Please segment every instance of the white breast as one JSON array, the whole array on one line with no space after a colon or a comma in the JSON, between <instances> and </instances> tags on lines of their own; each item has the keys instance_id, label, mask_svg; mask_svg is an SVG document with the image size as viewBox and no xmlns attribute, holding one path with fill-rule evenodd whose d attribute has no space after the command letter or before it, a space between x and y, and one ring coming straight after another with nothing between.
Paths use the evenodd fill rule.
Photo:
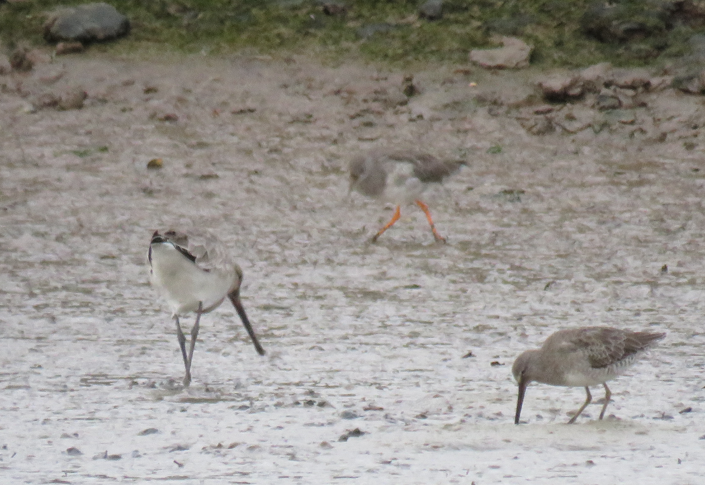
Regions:
<instances>
[{"instance_id":1,"label":"white breast","mask_svg":"<svg viewBox=\"0 0 705 485\"><path fill-rule=\"evenodd\" d=\"M387 182L383 196L386 201L399 205L404 205L409 204L420 198L426 187L413 173L413 165L410 163L388 162L384 165L387 172Z\"/></svg>"},{"instance_id":2,"label":"white breast","mask_svg":"<svg viewBox=\"0 0 705 485\"><path fill-rule=\"evenodd\" d=\"M173 313L178 315L198 310L199 302L202 302L204 311L209 311L217 307L225 298L237 279L237 275L231 272L214 270L206 271L199 268L182 254L170 243L152 244L152 267L151 278L152 284L163 293Z\"/></svg>"}]
</instances>

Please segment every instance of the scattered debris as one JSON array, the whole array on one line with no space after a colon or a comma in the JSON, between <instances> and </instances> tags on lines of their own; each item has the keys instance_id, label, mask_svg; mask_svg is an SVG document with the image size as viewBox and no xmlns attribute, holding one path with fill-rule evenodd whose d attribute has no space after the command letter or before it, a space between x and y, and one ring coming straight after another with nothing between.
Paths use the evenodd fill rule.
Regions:
<instances>
[{"instance_id":1,"label":"scattered debris","mask_svg":"<svg viewBox=\"0 0 705 485\"><path fill-rule=\"evenodd\" d=\"M354 437L359 437L367 433L362 431L358 428L354 428L356 429L347 432L340 436L341 437L337 440L340 442L344 442L348 441L349 438Z\"/></svg>"}]
</instances>

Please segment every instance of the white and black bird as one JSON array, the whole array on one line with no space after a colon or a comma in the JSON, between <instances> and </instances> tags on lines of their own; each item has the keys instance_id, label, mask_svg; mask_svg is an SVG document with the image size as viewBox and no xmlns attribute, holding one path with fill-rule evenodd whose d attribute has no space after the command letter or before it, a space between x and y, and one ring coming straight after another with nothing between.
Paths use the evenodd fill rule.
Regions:
<instances>
[{"instance_id":1,"label":"white and black bird","mask_svg":"<svg viewBox=\"0 0 705 485\"><path fill-rule=\"evenodd\" d=\"M650 348L658 341L665 337L665 333L638 332L628 331L610 327L582 327L557 331L548 337L540 349L524 351L515 361L512 369L513 375L518 384L518 395L515 419L515 424L519 424L520 416L526 388L533 381L556 386L584 387L586 394L586 401L568 422L572 425L590 403L592 398L589 387L602 384L605 390L605 400L598 418L602 420L611 397L611 391L605 382L617 377L637 361Z\"/></svg>"},{"instance_id":2,"label":"white and black bird","mask_svg":"<svg viewBox=\"0 0 705 485\"><path fill-rule=\"evenodd\" d=\"M441 161L431 155L408 150L403 151L373 150L356 156L350 161L349 168L350 181L349 192L356 191L366 196L395 204L396 208L392 219L373 236L372 242L374 242L401 217L401 205L414 203L424 212L436 241L446 242L436 229L429 208L420 198L424 191L432 184L440 184L448 177L456 172L462 165L466 165L465 161Z\"/></svg>"},{"instance_id":3,"label":"white and black bird","mask_svg":"<svg viewBox=\"0 0 705 485\"><path fill-rule=\"evenodd\" d=\"M155 231L151 239L148 254L151 282L165 297L175 320L178 340L182 353L185 368L184 387L191 383L191 367L194 350L198 334L201 315L217 308L227 297L233 304L258 353L263 356L265 352L260 344L246 314L240 298L240 288L243 277L242 270L230 257L226 247L211 232L190 230L186 231L167 230L163 232ZM191 332L190 348L186 351L186 340L178 317L190 312L196 312L196 320Z\"/></svg>"}]
</instances>

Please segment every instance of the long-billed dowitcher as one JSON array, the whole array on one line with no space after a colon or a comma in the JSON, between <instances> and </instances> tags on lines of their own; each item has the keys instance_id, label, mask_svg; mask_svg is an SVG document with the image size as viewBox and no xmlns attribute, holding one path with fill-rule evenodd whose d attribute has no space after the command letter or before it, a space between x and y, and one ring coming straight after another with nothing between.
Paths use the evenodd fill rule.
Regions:
<instances>
[{"instance_id":1,"label":"long-billed dowitcher","mask_svg":"<svg viewBox=\"0 0 705 485\"><path fill-rule=\"evenodd\" d=\"M148 254L152 284L159 289L166 299L171 309L176 325L178 341L181 349L185 368L184 387L191 383L191 367L194 349L198 334L201 315L217 308L228 297L233 304L258 353L264 355L264 350L256 337L240 299L240 287L243 277L242 269L231 259L225 246L211 232L194 230L182 231L169 230L161 233L157 230L152 237ZM186 340L180 325L179 316L191 312L196 312L196 320L191 332L190 349L186 351Z\"/></svg>"},{"instance_id":2,"label":"long-billed dowitcher","mask_svg":"<svg viewBox=\"0 0 705 485\"><path fill-rule=\"evenodd\" d=\"M512 371L519 387L515 421L518 425L526 388L533 381L557 386L584 387L587 394L586 401L570 420L569 424L574 423L583 410L590 404L592 397L588 386L603 384L606 393L599 419L603 419L611 394L606 382L620 375L658 341L665 337L665 333L635 332L608 327L585 327L558 331L548 337L540 349L524 351L514 362Z\"/></svg>"}]
</instances>

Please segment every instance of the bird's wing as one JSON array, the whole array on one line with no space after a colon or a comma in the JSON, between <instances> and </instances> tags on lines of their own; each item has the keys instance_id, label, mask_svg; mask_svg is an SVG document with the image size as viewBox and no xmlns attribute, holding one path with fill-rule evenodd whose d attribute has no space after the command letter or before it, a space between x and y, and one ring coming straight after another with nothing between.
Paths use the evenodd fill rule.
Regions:
<instances>
[{"instance_id":1,"label":"bird's wing","mask_svg":"<svg viewBox=\"0 0 705 485\"><path fill-rule=\"evenodd\" d=\"M552 352L568 354L581 353L587 357L592 368L602 368L620 361L635 353L637 351L627 351L625 344L625 333L617 329L606 327L587 327L581 329L577 333L573 330L565 330L554 333L544 342L544 347Z\"/></svg>"},{"instance_id":2,"label":"bird's wing","mask_svg":"<svg viewBox=\"0 0 705 485\"><path fill-rule=\"evenodd\" d=\"M163 234L185 256L193 261L197 267L206 271L226 269L232 265L227 250L221 242L209 231L197 231L191 230L183 231L169 230Z\"/></svg>"},{"instance_id":3,"label":"bird's wing","mask_svg":"<svg viewBox=\"0 0 705 485\"><path fill-rule=\"evenodd\" d=\"M616 364L634 355L638 352L644 349L644 345L634 345L627 337L628 333L618 329L606 327L593 327L587 328L580 332L577 338L578 345L583 349L586 354L592 368L602 368Z\"/></svg>"},{"instance_id":4,"label":"bird's wing","mask_svg":"<svg viewBox=\"0 0 705 485\"><path fill-rule=\"evenodd\" d=\"M413 166L413 175L422 182L427 183L440 183L447 177L457 171L465 162L448 162L442 161L429 154L409 151L401 151L388 154L388 158L395 161L409 163Z\"/></svg>"}]
</instances>

